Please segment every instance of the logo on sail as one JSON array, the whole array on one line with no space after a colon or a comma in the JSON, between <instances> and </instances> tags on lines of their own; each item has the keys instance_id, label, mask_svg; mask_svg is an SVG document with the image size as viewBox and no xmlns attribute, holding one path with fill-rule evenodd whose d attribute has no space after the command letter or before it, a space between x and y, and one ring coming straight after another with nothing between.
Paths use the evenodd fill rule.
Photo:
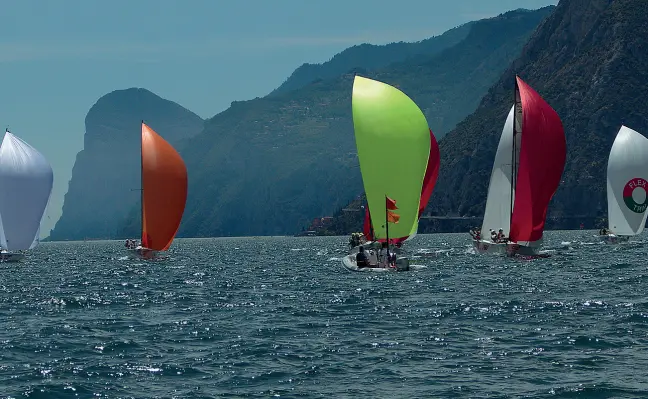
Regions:
<instances>
[{"instance_id":1,"label":"logo on sail","mask_svg":"<svg viewBox=\"0 0 648 399\"><path fill-rule=\"evenodd\" d=\"M641 178L634 178L627 182L623 190L623 195L624 201L627 207L632 211L636 213L643 213L648 206L648 193L647 191L648 183L645 179ZM633 197L633 192L637 189L643 190L644 194L644 199L643 203L637 203Z\"/></svg>"}]
</instances>

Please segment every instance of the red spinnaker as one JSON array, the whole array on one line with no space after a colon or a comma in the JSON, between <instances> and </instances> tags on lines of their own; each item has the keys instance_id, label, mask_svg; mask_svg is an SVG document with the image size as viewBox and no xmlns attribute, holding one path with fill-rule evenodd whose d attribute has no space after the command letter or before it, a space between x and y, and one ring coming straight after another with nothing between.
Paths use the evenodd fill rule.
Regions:
<instances>
[{"instance_id":1,"label":"red spinnaker","mask_svg":"<svg viewBox=\"0 0 648 399\"><path fill-rule=\"evenodd\" d=\"M431 141L430 146L430 153L426 170L423 182L418 216L421 217L426 206L430 199L434 189L438 176L440 164L440 155L438 143L432 131L430 129L430 137ZM365 207L365 216L363 226L363 233L368 240L373 241L373 236L371 226L371 221L368 203ZM409 236L390 239L392 243L396 244L406 240ZM386 239L380 239L379 242L384 242Z\"/></svg>"},{"instance_id":2,"label":"red spinnaker","mask_svg":"<svg viewBox=\"0 0 648 399\"><path fill-rule=\"evenodd\" d=\"M510 239L515 242L534 242L542 238L548 206L560 183L566 160L566 141L562 124L558 115L544 100L538 93L517 76L516 82L521 98L523 120L519 164L517 175L513 213L511 218Z\"/></svg>"}]
</instances>

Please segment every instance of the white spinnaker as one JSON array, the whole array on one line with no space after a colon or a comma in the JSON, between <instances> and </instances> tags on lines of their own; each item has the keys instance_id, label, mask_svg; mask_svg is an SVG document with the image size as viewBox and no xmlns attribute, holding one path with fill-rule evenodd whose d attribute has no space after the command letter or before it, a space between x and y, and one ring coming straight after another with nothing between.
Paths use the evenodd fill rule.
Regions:
<instances>
[{"instance_id":1,"label":"white spinnaker","mask_svg":"<svg viewBox=\"0 0 648 399\"><path fill-rule=\"evenodd\" d=\"M643 231L646 221L647 214L645 205L648 201L647 194L648 187L644 185L648 180L648 139L639 133L623 125L617 134L609 155L607 170L607 193L609 229L615 234L630 236L639 234ZM624 199L624 188L627 194L631 194L628 199Z\"/></svg>"},{"instance_id":2,"label":"white spinnaker","mask_svg":"<svg viewBox=\"0 0 648 399\"><path fill-rule=\"evenodd\" d=\"M36 235L39 231L42 218L51 194L53 183L53 172L51 166L42 154L19 138L7 131L0 147L0 245L3 249L12 250L23 250L31 248L37 244Z\"/></svg>"},{"instance_id":3,"label":"white spinnaker","mask_svg":"<svg viewBox=\"0 0 648 399\"><path fill-rule=\"evenodd\" d=\"M512 106L505 123L500 139L492 170L484 216L481 232L483 239L490 239L489 229L497 231L501 228L505 236L509 236L511 212L511 197L512 183L511 178L512 174L513 140L514 106Z\"/></svg>"}]
</instances>

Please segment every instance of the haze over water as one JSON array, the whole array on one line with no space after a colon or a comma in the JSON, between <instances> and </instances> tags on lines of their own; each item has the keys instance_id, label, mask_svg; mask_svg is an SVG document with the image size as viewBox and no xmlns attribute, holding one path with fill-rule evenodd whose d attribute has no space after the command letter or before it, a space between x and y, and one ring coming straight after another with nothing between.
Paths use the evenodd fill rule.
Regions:
<instances>
[{"instance_id":1,"label":"haze over water","mask_svg":"<svg viewBox=\"0 0 648 399\"><path fill-rule=\"evenodd\" d=\"M126 259L122 242L43 243L21 264L2 264L0 289L0 398L212 398L219 397L390 398L457 397L484 398L543 397L626 398L648 397L648 382L640 377L648 366L648 301L646 297L645 235L636 242L617 247L599 244L593 231L546 232L545 243L553 256L532 261L471 254L468 234L420 235L405 245L413 263L429 266L422 271L399 273L358 273L345 270L339 260L346 252L347 237L284 237L175 240L168 261L148 262Z\"/></svg>"}]
</instances>

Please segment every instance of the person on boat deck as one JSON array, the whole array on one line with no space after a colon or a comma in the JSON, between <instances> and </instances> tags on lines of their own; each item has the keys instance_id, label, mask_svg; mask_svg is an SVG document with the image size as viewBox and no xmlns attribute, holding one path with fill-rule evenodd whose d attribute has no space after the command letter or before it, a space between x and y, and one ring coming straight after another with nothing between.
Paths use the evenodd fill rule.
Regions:
<instances>
[{"instance_id":1,"label":"person on boat deck","mask_svg":"<svg viewBox=\"0 0 648 399\"><path fill-rule=\"evenodd\" d=\"M356 255L356 263L358 268L367 267L369 267L369 261L363 246L359 246L359 251Z\"/></svg>"},{"instance_id":2,"label":"person on boat deck","mask_svg":"<svg viewBox=\"0 0 648 399\"><path fill-rule=\"evenodd\" d=\"M357 236L357 233L352 233L350 238L349 241L349 245L352 249L353 248L359 244L359 240Z\"/></svg>"},{"instance_id":3,"label":"person on boat deck","mask_svg":"<svg viewBox=\"0 0 648 399\"><path fill-rule=\"evenodd\" d=\"M497 238L497 233L492 229L490 229L490 233L491 239L492 242L496 242Z\"/></svg>"},{"instance_id":4,"label":"person on boat deck","mask_svg":"<svg viewBox=\"0 0 648 399\"><path fill-rule=\"evenodd\" d=\"M382 267L388 267L390 262L390 255L387 242L383 242L379 253L379 263L380 263Z\"/></svg>"},{"instance_id":5,"label":"person on boat deck","mask_svg":"<svg viewBox=\"0 0 648 399\"><path fill-rule=\"evenodd\" d=\"M474 227L470 230L469 234L473 237L472 238L476 240L480 240L481 236L481 232L479 228L475 227Z\"/></svg>"},{"instance_id":6,"label":"person on boat deck","mask_svg":"<svg viewBox=\"0 0 648 399\"><path fill-rule=\"evenodd\" d=\"M497 234L496 239L498 242L502 242L502 243L507 241L507 238L503 232L503 230L504 229L500 228Z\"/></svg>"},{"instance_id":7,"label":"person on boat deck","mask_svg":"<svg viewBox=\"0 0 648 399\"><path fill-rule=\"evenodd\" d=\"M367 242L366 235L365 237L364 233L359 233L359 243L362 245L366 243Z\"/></svg>"}]
</instances>

